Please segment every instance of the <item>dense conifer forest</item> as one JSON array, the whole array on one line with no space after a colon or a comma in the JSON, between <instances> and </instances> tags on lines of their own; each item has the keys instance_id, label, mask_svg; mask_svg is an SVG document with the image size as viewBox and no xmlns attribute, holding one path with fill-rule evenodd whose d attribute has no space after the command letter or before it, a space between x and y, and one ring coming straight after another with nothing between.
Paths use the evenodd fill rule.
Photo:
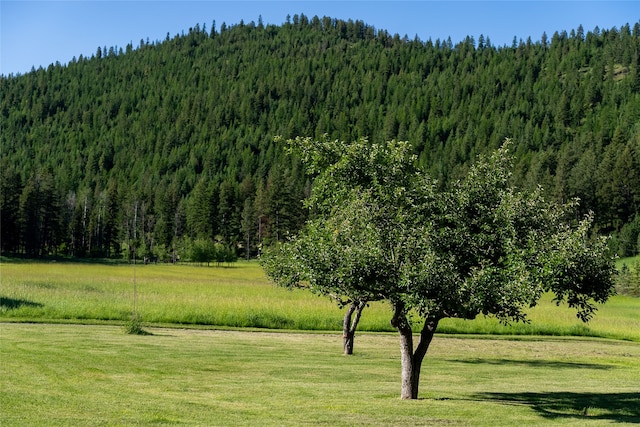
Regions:
<instances>
[{"instance_id":1,"label":"dense conifer forest","mask_svg":"<svg viewBox=\"0 0 640 427\"><path fill-rule=\"evenodd\" d=\"M594 211L599 233L613 233L612 246L620 255L637 254L640 243L640 22L604 29L577 29L541 35L540 40L514 40L510 46L494 46L488 37L426 41L394 35L361 22L295 15L280 26L255 23L196 25L186 33L123 47L99 47L90 58L81 56L64 65L58 63L20 75L0 76L1 252L31 256L58 255L106 257L129 257L134 247L140 257L199 259L256 255L259 245L285 239L303 224L307 215L301 203L312 184L295 158L287 157L273 137L315 136L350 141L365 135L373 142L392 139L409 140L414 146L420 163L444 188L463 174L477 155L499 147L507 136L514 141L515 166L513 181L524 189L543 186L549 198L564 201L578 196L582 212Z\"/></svg>"}]
</instances>

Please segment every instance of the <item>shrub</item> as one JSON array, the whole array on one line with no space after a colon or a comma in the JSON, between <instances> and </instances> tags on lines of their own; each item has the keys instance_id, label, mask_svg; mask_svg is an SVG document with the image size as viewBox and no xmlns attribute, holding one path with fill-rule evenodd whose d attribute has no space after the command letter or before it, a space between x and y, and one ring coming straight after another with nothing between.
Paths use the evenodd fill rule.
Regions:
<instances>
[{"instance_id":1,"label":"shrub","mask_svg":"<svg viewBox=\"0 0 640 427\"><path fill-rule=\"evenodd\" d=\"M616 281L616 290L618 294L640 297L640 260L637 260L630 268L626 263L622 265Z\"/></svg>"},{"instance_id":2,"label":"shrub","mask_svg":"<svg viewBox=\"0 0 640 427\"><path fill-rule=\"evenodd\" d=\"M144 330L143 325L142 318L137 313L133 313L129 321L126 322L124 328L126 334L133 335L150 335L149 331Z\"/></svg>"}]
</instances>

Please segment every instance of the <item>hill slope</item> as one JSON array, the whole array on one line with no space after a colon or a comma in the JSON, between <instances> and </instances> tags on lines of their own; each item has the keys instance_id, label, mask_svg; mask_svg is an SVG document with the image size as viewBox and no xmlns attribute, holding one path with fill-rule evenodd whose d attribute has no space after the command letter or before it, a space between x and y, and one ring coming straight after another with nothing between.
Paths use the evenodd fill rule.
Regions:
<instances>
[{"instance_id":1,"label":"hill slope","mask_svg":"<svg viewBox=\"0 0 640 427\"><path fill-rule=\"evenodd\" d=\"M617 232L616 248L624 255L638 250L640 195L640 23L604 30L561 32L537 42L521 41L499 48L481 37L477 42L470 38L454 46L450 41L426 41L402 39L362 23L299 15L280 27L252 23L208 29L197 25L185 34L152 43L142 40L138 46L99 48L94 56L16 76L0 76L0 135L2 203L2 251L35 255L56 251L79 255L114 255L133 239L134 229L144 252L160 254L198 239L251 248L265 239L278 239L301 225L305 216L299 202L309 184L294 159L287 159L273 142L273 136L323 135L346 140L368 135L370 140L405 139L414 143L420 161L443 186L466 170L467 164L478 154L497 147L507 136L515 140L517 161L514 180L525 188L543 184L551 198L580 197L584 211L593 210L603 232Z\"/></svg>"}]
</instances>

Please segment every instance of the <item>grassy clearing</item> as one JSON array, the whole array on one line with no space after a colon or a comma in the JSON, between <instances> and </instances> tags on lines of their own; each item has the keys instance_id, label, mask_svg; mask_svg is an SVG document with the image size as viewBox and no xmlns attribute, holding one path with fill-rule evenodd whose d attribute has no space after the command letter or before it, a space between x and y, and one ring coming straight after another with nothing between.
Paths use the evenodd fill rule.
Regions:
<instances>
[{"instance_id":1,"label":"grassy clearing","mask_svg":"<svg viewBox=\"0 0 640 427\"><path fill-rule=\"evenodd\" d=\"M172 324L307 330L341 330L342 312L330 301L301 290L288 291L269 283L258 263L248 262L225 268L203 267L184 265L138 265L135 269L138 298L138 310L144 322L157 325ZM130 265L116 265L73 263L3 262L0 267L0 321L25 321L93 323L110 322L122 323L130 319L133 306L133 285L134 267ZM530 312L531 323L505 326L491 318L479 318L473 321L447 319L442 322L439 331L447 333L529 335L575 335L601 337L640 341L640 299L617 296L601 307L592 321L585 325L576 318L573 311L564 307L556 307L548 296ZM359 329L363 331L393 331L389 323L390 311L387 305L377 302L365 310Z\"/></svg>"},{"instance_id":2,"label":"grassy clearing","mask_svg":"<svg viewBox=\"0 0 640 427\"><path fill-rule=\"evenodd\" d=\"M340 335L168 329L151 328L152 336L126 336L118 326L100 326L0 323L0 390L0 425L50 425L117 426L154 425L219 426L231 425L290 426L310 425L365 426L465 425L470 426L556 425L594 426L640 422L640 343L573 338L527 339L475 339L437 335L423 365L420 401L400 401L399 361L396 334L359 334L355 356L342 357Z\"/></svg>"}]
</instances>

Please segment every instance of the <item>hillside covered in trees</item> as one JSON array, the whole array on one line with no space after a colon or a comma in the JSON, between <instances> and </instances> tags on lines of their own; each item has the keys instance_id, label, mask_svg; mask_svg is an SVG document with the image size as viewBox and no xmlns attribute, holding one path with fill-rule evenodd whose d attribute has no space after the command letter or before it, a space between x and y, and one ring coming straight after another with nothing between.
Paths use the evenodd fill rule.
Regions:
<instances>
[{"instance_id":1,"label":"hillside covered in trees","mask_svg":"<svg viewBox=\"0 0 640 427\"><path fill-rule=\"evenodd\" d=\"M0 76L0 171L2 252L40 256L51 253L78 256L127 256L134 242L139 254L166 258L223 249L239 256L254 256L260 244L284 239L303 224L307 215L301 204L311 185L296 159L285 156L273 137L315 136L352 141L364 135L371 141L403 139L413 143L420 163L444 187L462 175L476 155L499 147L507 136L514 141L515 184L526 189L542 185L550 198L564 201L578 196L582 212L594 211L599 233L613 233L612 246L621 255L637 254L640 243L640 22L624 24L619 28L561 31L537 40L514 40L511 46L495 46L483 36L458 43L402 38L361 22L295 15L280 26L253 23L197 25L185 33L157 41L141 40L138 46L98 47L95 54L20 75Z\"/></svg>"}]
</instances>

